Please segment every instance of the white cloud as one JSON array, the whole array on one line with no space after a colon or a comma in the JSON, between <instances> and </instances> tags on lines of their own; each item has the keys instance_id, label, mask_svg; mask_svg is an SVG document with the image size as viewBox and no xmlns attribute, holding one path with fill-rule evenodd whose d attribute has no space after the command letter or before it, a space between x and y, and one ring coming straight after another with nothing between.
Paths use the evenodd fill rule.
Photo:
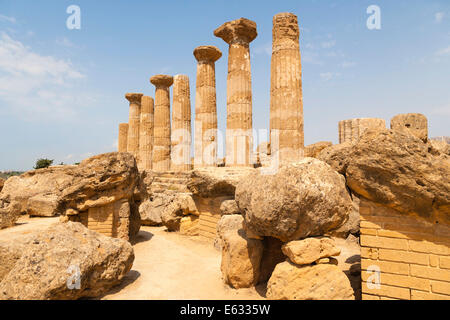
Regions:
<instances>
[{"instance_id":1,"label":"white cloud","mask_svg":"<svg viewBox=\"0 0 450 320\"><path fill-rule=\"evenodd\" d=\"M3 32L0 35L0 98L3 102L2 113L12 113L23 119L29 120L50 119L67 119L75 115L76 106L84 105L91 99L84 95L79 95L73 92L73 86L86 76L79 71L68 61L50 56L44 56L32 51L33 50Z\"/></svg>"},{"instance_id":2,"label":"white cloud","mask_svg":"<svg viewBox=\"0 0 450 320\"><path fill-rule=\"evenodd\" d=\"M61 39L58 39L56 42L57 44L65 47L72 48L76 47L76 45L68 39L65 37Z\"/></svg>"},{"instance_id":3,"label":"white cloud","mask_svg":"<svg viewBox=\"0 0 450 320\"><path fill-rule=\"evenodd\" d=\"M16 19L13 17L11 17L0 14L0 21L6 21L4 22L14 23L12 24L16 23Z\"/></svg>"},{"instance_id":4,"label":"white cloud","mask_svg":"<svg viewBox=\"0 0 450 320\"><path fill-rule=\"evenodd\" d=\"M444 48L442 49L437 51L436 54L438 56L445 56L450 55L450 46L446 48Z\"/></svg>"},{"instance_id":5,"label":"white cloud","mask_svg":"<svg viewBox=\"0 0 450 320\"><path fill-rule=\"evenodd\" d=\"M435 21L436 23L440 23L442 22L445 15L445 13L443 12L438 12L436 13L435 14Z\"/></svg>"},{"instance_id":6,"label":"white cloud","mask_svg":"<svg viewBox=\"0 0 450 320\"><path fill-rule=\"evenodd\" d=\"M254 48L253 50L252 48L252 52L256 54L265 54L271 56L272 54L272 43L269 42Z\"/></svg>"},{"instance_id":7,"label":"white cloud","mask_svg":"<svg viewBox=\"0 0 450 320\"><path fill-rule=\"evenodd\" d=\"M325 81L329 81L339 76L341 74L337 73L328 72L324 73L320 73L320 78Z\"/></svg>"}]
</instances>

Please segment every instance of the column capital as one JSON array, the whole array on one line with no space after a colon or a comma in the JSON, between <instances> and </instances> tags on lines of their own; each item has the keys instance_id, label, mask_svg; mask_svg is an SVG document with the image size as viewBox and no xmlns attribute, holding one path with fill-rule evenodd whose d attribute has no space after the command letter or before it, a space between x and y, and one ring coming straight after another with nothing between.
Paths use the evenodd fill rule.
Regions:
<instances>
[{"instance_id":1,"label":"column capital","mask_svg":"<svg viewBox=\"0 0 450 320\"><path fill-rule=\"evenodd\" d=\"M195 48L193 52L194 56L198 62L214 62L221 58L222 54L222 53L217 47L208 45L206 46L200 46L196 48Z\"/></svg>"},{"instance_id":2,"label":"column capital","mask_svg":"<svg viewBox=\"0 0 450 320\"><path fill-rule=\"evenodd\" d=\"M223 24L214 31L214 36L221 38L230 45L236 42L250 43L252 41L257 37L257 31L255 22L245 18L241 18L236 20L230 21Z\"/></svg>"},{"instance_id":3,"label":"column capital","mask_svg":"<svg viewBox=\"0 0 450 320\"><path fill-rule=\"evenodd\" d=\"M168 75L155 75L150 78L150 82L157 87L166 88L170 87L173 83L173 77Z\"/></svg>"},{"instance_id":4,"label":"column capital","mask_svg":"<svg viewBox=\"0 0 450 320\"><path fill-rule=\"evenodd\" d=\"M126 92L125 97L130 103L139 103L140 105L141 99L143 95L142 93L127 93Z\"/></svg>"},{"instance_id":5,"label":"column capital","mask_svg":"<svg viewBox=\"0 0 450 320\"><path fill-rule=\"evenodd\" d=\"M287 38L297 42L300 34L297 15L287 12L274 15L273 20L273 40L274 42L280 39L285 39Z\"/></svg>"}]
</instances>

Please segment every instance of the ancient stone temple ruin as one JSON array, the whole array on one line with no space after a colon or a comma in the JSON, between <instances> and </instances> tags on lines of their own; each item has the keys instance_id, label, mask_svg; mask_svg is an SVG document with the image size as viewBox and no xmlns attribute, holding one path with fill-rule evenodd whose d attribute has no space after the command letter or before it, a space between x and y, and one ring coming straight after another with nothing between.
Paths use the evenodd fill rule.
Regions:
<instances>
[{"instance_id":1,"label":"ancient stone temple ruin","mask_svg":"<svg viewBox=\"0 0 450 320\"><path fill-rule=\"evenodd\" d=\"M357 119L353 119L340 121L338 126L339 128L339 143L348 142L354 142L358 141L361 135L368 129L386 129L386 124L384 119L368 118L359 118Z\"/></svg>"},{"instance_id":2,"label":"ancient stone temple ruin","mask_svg":"<svg viewBox=\"0 0 450 320\"><path fill-rule=\"evenodd\" d=\"M273 37L271 71L270 118L271 150L272 154L278 156L280 163L296 161L300 159L304 147L303 124L302 74L301 67L301 61L299 43L299 28L297 18L294 14L288 13L282 13L274 16L273 21Z\"/></svg>"},{"instance_id":3,"label":"ancient stone temple ruin","mask_svg":"<svg viewBox=\"0 0 450 320\"><path fill-rule=\"evenodd\" d=\"M165 225L169 231L177 231L185 235L198 235L222 250L222 274L225 282L235 288L249 287L267 281L267 297L277 299L424 299L432 298L450 299L448 192L442 180L448 170L446 163L450 150L447 144L429 141L427 119L421 114L396 115L391 121L391 130L386 129L386 120L375 118L358 118L340 121L338 125L338 146L324 140L305 147L302 88L302 71L299 39L300 31L297 16L291 13L281 13L273 16L270 103L270 142L262 142L253 153L250 44L257 36L256 22L243 18L226 22L213 32L228 44L227 106L224 162L217 160L219 145L215 64L223 55L217 47L205 45L195 48L193 53L197 63L195 94L195 122L191 128L190 82L187 75L155 75L149 79L155 87L155 99L135 93L125 95L130 102L129 123L119 125L119 151L131 153L136 159L141 174L139 210L144 225ZM93 208L78 215L88 227L101 230L114 237L119 232L120 212L127 212L128 200L121 200L101 208ZM357 271L349 270L353 277L352 284L337 265L340 252L331 237L360 238L361 260ZM433 208L424 219L420 216L425 208ZM190 158L192 139L194 157ZM170 91L173 84L172 109ZM368 283L378 276L373 286Z\"/></svg>"},{"instance_id":4,"label":"ancient stone temple ruin","mask_svg":"<svg viewBox=\"0 0 450 320\"><path fill-rule=\"evenodd\" d=\"M227 88L227 118L226 141L226 166L249 166L251 163L251 155L253 151L252 126L252 100L251 77L250 54L250 42L254 40L257 36L256 23L244 18L237 20L226 22L214 31L214 35L223 39L229 46Z\"/></svg>"},{"instance_id":5,"label":"ancient stone temple ruin","mask_svg":"<svg viewBox=\"0 0 450 320\"><path fill-rule=\"evenodd\" d=\"M154 126L154 138L152 158L152 167L154 171L170 171L170 166L171 135L170 118L170 93L169 89L173 82L173 77L166 75L157 75L150 78L150 82L155 86Z\"/></svg>"},{"instance_id":6,"label":"ancient stone temple ruin","mask_svg":"<svg viewBox=\"0 0 450 320\"><path fill-rule=\"evenodd\" d=\"M217 121L216 88L215 63L222 55L221 51L217 48L213 46L199 46L194 51L194 56L198 62L197 67L197 71L195 105L195 131L194 158L194 165L197 167L210 166L215 167L217 163L217 132L218 126Z\"/></svg>"}]
</instances>

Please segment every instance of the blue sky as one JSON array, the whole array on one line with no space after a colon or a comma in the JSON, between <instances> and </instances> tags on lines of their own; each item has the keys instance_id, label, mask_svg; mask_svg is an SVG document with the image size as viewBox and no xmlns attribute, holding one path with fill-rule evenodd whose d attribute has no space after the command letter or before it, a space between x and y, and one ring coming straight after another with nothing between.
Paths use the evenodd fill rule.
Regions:
<instances>
[{"instance_id":1,"label":"blue sky","mask_svg":"<svg viewBox=\"0 0 450 320\"><path fill-rule=\"evenodd\" d=\"M192 110L194 110L196 61L192 54L194 48L200 45L215 45L222 50L223 56L216 64L219 129L225 130L226 110L227 44L213 35L213 30L226 21L244 17L257 22L258 36L251 44L254 129L265 129L269 126L271 33L273 15L280 12L292 12L298 16L301 29L300 43L302 56L305 136L305 144L321 141L338 142L337 121L357 117L381 117L388 121L397 113L420 112L428 116L430 136L450 135L450 2L446 0L370 0L315 0L292 0L162 1L48 1L0 0L0 170L30 170L37 159L43 157L55 159L55 163L74 163L92 155L116 150L118 123L128 121L128 104L124 97L125 92L140 92L154 97L154 88L149 82L150 75L159 74L186 74L190 77ZM68 30L66 8L73 3L81 8L81 30ZM381 7L381 30L369 30L366 25L368 6L373 4Z\"/></svg>"}]
</instances>

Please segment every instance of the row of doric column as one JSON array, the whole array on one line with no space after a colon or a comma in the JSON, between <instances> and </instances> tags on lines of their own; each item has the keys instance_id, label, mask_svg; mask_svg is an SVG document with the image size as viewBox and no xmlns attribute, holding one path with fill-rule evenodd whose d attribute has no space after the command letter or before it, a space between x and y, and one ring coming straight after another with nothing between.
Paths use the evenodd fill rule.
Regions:
<instances>
[{"instance_id":1,"label":"row of doric column","mask_svg":"<svg viewBox=\"0 0 450 320\"><path fill-rule=\"evenodd\" d=\"M126 98L130 103L129 123L119 125L119 152L128 152L134 155L141 170L168 171L184 171L191 170L193 165L197 167L216 166L218 146L215 63L222 55L219 49L213 46L199 46L194 51L194 57L198 60L195 99L195 122L194 161L192 165L190 156L191 134L191 114L189 78L185 75L158 75L151 77L150 81L155 87L155 100L140 93L127 93ZM281 13L273 17L273 44L271 68L270 125L271 153L279 162L294 161L302 157L304 148L301 67L299 43L299 30L297 18L293 13ZM242 18L237 20L226 22L214 31L214 35L222 39L229 45L227 87L227 109L226 150L225 165L231 167L253 165L252 87L250 55L250 44L257 36L257 27L255 22ZM172 122L170 118L170 88L173 84Z\"/></svg>"}]
</instances>

